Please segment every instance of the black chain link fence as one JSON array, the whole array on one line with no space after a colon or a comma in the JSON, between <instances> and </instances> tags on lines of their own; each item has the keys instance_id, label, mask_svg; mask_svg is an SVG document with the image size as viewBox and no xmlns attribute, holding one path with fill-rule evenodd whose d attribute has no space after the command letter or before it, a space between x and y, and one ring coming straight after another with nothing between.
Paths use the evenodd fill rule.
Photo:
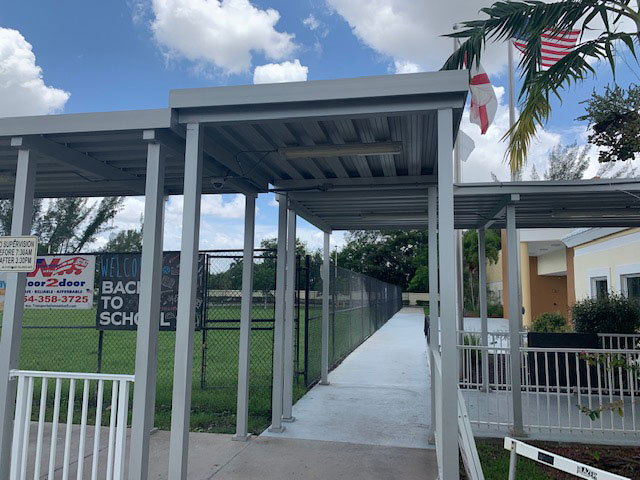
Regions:
<instances>
[{"instance_id":1,"label":"black chain link fence","mask_svg":"<svg viewBox=\"0 0 640 480\"><path fill-rule=\"evenodd\" d=\"M235 431L242 266L242 252L237 250L203 252L205 264L204 283L203 319L194 336L191 430L229 433ZM22 334L20 361L20 369L37 370L133 374L135 370L136 330L97 330L96 325L96 305L89 309L25 309ZM332 265L330 283L329 364L332 369L401 308L401 290L397 287ZM259 433L270 423L271 403L276 257L272 250L257 250L254 259L254 286L252 315L249 431ZM320 378L322 303L321 259L307 256L297 259L297 302L294 321L295 338L295 401ZM159 331L155 426L161 429L170 429L175 345L175 331Z\"/></svg>"}]
</instances>

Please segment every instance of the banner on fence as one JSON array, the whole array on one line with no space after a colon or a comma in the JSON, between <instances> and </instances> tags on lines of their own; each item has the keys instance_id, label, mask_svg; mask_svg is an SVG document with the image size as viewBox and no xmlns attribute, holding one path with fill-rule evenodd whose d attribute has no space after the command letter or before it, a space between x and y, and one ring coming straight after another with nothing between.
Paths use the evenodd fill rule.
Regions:
<instances>
[{"instance_id":1,"label":"banner on fence","mask_svg":"<svg viewBox=\"0 0 640 480\"><path fill-rule=\"evenodd\" d=\"M93 305L94 277L95 273L95 257L91 255L54 255L52 256L38 256L36 260L35 269L27 275L26 286L24 300L25 308L55 309L91 309ZM4 293L6 285L6 279L4 275L0 275L0 290L2 306L4 302Z\"/></svg>"},{"instance_id":2,"label":"banner on fence","mask_svg":"<svg viewBox=\"0 0 640 480\"><path fill-rule=\"evenodd\" d=\"M139 301L141 256L139 253L111 253L98 255L98 284L99 288L97 305L96 328L100 330L133 330L137 329ZM164 252L163 258L160 309L160 330L175 330L177 312L180 256L180 252ZM203 296L204 257L199 255L198 281L196 297L196 325L200 326Z\"/></svg>"}]
</instances>

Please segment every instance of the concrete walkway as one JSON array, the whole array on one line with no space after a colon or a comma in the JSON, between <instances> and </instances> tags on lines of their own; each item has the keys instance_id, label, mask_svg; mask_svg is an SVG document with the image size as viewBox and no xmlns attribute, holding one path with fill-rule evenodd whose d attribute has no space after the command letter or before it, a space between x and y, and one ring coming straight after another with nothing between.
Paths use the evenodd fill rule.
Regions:
<instances>
[{"instance_id":1,"label":"concrete walkway","mask_svg":"<svg viewBox=\"0 0 640 480\"><path fill-rule=\"evenodd\" d=\"M286 424L286 430L279 434L265 432L261 435L281 438L304 439L385 446L419 448L434 448L428 442L430 415L429 372L423 328L424 314L422 309L404 308L343 361L329 376L330 386L316 385L293 406L293 414L296 419L294 423Z\"/></svg>"}]
</instances>

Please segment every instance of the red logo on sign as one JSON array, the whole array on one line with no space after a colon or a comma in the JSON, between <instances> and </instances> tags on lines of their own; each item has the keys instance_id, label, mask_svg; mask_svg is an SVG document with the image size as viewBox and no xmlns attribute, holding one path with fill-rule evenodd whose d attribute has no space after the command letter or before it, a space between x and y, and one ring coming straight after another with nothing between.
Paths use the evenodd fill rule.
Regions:
<instances>
[{"instance_id":1,"label":"red logo on sign","mask_svg":"<svg viewBox=\"0 0 640 480\"><path fill-rule=\"evenodd\" d=\"M29 273L28 277L36 276L37 272L40 271L43 277L47 278L53 275L80 275L87 266L89 262L81 257L73 257L61 262L62 258L53 258L49 264L42 258L37 258L36 267L34 271Z\"/></svg>"}]
</instances>

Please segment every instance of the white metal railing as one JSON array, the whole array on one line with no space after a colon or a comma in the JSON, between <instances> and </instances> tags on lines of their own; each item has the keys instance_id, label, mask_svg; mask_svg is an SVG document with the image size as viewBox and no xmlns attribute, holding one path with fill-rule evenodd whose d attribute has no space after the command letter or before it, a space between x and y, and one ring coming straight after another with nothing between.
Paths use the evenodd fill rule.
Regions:
<instances>
[{"instance_id":1,"label":"white metal railing","mask_svg":"<svg viewBox=\"0 0 640 480\"><path fill-rule=\"evenodd\" d=\"M89 408L95 408L95 424L92 446L91 476L86 478L97 479L100 466L102 421L106 420L104 412L109 409L108 437L106 451L106 466L101 466L106 472L106 480L124 479L127 422L130 384L134 382L134 375L120 375L14 370L10 374L18 380L11 458L11 478L21 480L27 478L27 472L33 470L33 479L42 478L43 454L48 443L48 479L52 480L61 466L63 480L69 479L73 462L77 460L75 478L80 479L85 478L84 470L87 447L87 426L89 418ZM39 404L34 457L29 459L33 400L34 395L39 395ZM61 465L59 465L59 443L60 412L63 399L66 399L66 422ZM74 424L76 400L76 388L82 383L81 409L79 426ZM48 442L45 434L50 425L44 421L50 417L46 407L51 405L52 410ZM72 451L72 439L75 430L78 435L77 451ZM110 403L103 402L110 392L111 396ZM95 402L89 402L95 393Z\"/></svg>"},{"instance_id":2,"label":"white metal railing","mask_svg":"<svg viewBox=\"0 0 640 480\"><path fill-rule=\"evenodd\" d=\"M633 350L640 349L640 334L620 334L602 333L597 335L599 336L601 347L605 349L612 349Z\"/></svg>"},{"instance_id":3,"label":"white metal railing","mask_svg":"<svg viewBox=\"0 0 640 480\"><path fill-rule=\"evenodd\" d=\"M524 427L526 431L569 432L596 432L612 435L640 436L640 350L600 349L557 349L522 347L520 351L522 412ZM471 424L476 428L504 430L512 425L511 357L509 348L486 347L475 345L461 345L460 387L464 392Z\"/></svg>"},{"instance_id":4,"label":"white metal railing","mask_svg":"<svg viewBox=\"0 0 640 480\"><path fill-rule=\"evenodd\" d=\"M599 333L598 336L601 348L606 349L610 349L631 350L640 349L640 334ZM487 345L499 348L508 348L510 344L510 334L506 331L491 331L487 333ZM476 345L482 345L481 333L476 331L458 331L460 338L462 338L465 344ZM520 336L521 346L526 347L528 343L527 331L521 331Z\"/></svg>"}]
</instances>

